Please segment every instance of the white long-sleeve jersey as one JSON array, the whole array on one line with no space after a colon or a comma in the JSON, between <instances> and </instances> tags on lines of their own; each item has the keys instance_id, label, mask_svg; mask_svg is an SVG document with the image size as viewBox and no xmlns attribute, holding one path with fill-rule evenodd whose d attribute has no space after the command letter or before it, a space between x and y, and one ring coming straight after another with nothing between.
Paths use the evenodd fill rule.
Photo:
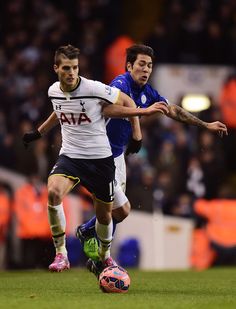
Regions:
<instances>
[{"instance_id":1,"label":"white long-sleeve jersey","mask_svg":"<svg viewBox=\"0 0 236 309\"><path fill-rule=\"evenodd\" d=\"M56 82L49 87L48 95L53 105L53 108L61 124L62 144L60 154L63 154L71 158L94 159L104 158L112 155L110 144L106 133L105 120L102 114L102 105L104 101L110 104L116 103L120 92L120 90L108 86L100 82L80 77L80 81L76 89L71 92L63 92L60 87L60 83Z\"/></svg>"}]
</instances>

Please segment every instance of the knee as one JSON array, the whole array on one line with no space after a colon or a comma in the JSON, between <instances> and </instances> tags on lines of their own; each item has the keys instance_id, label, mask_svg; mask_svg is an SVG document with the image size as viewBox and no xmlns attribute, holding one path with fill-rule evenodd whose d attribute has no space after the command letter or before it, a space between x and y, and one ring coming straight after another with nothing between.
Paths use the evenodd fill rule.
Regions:
<instances>
[{"instance_id":1,"label":"knee","mask_svg":"<svg viewBox=\"0 0 236 309\"><path fill-rule=\"evenodd\" d=\"M122 217L122 222L127 216L128 218L129 213L130 215L131 207L129 202L127 202L122 208L122 213L121 211Z\"/></svg>"},{"instance_id":2,"label":"knee","mask_svg":"<svg viewBox=\"0 0 236 309\"><path fill-rule=\"evenodd\" d=\"M126 202L123 206L115 209L113 209L112 214L113 218L117 220L118 222L122 222L129 214L131 210L131 207L129 202Z\"/></svg>"},{"instance_id":3,"label":"knee","mask_svg":"<svg viewBox=\"0 0 236 309\"><path fill-rule=\"evenodd\" d=\"M56 186L53 185L48 187L48 199L49 205L53 206L58 205L62 202L62 198L63 198L62 194L57 186Z\"/></svg>"},{"instance_id":4,"label":"knee","mask_svg":"<svg viewBox=\"0 0 236 309\"><path fill-rule=\"evenodd\" d=\"M112 218L111 214L109 213L97 213L96 215L97 219L100 224L107 225L111 222Z\"/></svg>"}]
</instances>

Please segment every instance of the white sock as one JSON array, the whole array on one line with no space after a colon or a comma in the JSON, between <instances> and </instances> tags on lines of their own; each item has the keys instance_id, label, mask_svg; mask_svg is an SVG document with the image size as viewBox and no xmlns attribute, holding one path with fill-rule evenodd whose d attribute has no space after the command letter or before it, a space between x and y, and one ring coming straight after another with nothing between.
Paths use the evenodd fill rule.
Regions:
<instances>
[{"instance_id":1,"label":"white sock","mask_svg":"<svg viewBox=\"0 0 236 309\"><path fill-rule=\"evenodd\" d=\"M112 239L113 223L111 219L111 221L108 225L100 224L97 219L96 222L95 227L99 242L99 254L102 261L108 259L106 258L110 257L110 250Z\"/></svg>"},{"instance_id":2,"label":"white sock","mask_svg":"<svg viewBox=\"0 0 236 309\"><path fill-rule=\"evenodd\" d=\"M48 215L50 227L53 239L54 246L56 250L56 254L58 253L62 253L62 254L67 256L66 243L65 234L66 222L65 215L62 203L61 204L54 206L48 205Z\"/></svg>"}]
</instances>

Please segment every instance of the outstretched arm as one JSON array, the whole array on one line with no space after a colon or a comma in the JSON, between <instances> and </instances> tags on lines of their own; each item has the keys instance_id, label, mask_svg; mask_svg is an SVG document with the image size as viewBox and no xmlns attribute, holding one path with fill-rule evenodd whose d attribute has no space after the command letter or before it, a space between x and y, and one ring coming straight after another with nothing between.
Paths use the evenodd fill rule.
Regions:
<instances>
[{"instance_id":1,"label":"outstretched arm","mask_svg":"<svg viewBox=\"0 0 236 309\"><path fill-rule=\"evenodd\" d=\"M222 138L223 134L228 135L227 129L226 125L218 121L212 122L211 123L205 122L200 119L187 111L179 106L174 104L167 105L169 110L168 117L169 117L175 120L192 125L193 125L210 130L210 131L218 133Z\"/></svg>"},{"instance_id":2,"label":"outstretched arm","mask_svg":"<svg viewBox=\"0 0 236 309\"><path fill-rule=\"evenodd\" d=\"M155 104L146 109L137 108L136 104L130 97L125 94L121 92L117 101L116 104L103 106L103 113L106 117L117 118L125 117L129 117L132 129L132 136L128 144L126 151L126 155L133 153L137 153L140 149L142 145L142 137L139 119L140 118L136 116L146 115L150 115L158 112L163 114L168 113L168 110L165 103L161 102Z\"/></svg>"},{"instance_id":3,"label":"outstretched arm","mask_svg":"<svg viewBox=\"0 0 236 309\"><path fill-rule=\"evenodd\" d=\"M37 130L25 133L23 136L23 142L26 148L28 147L29 143L36 140L40 138L45 134L47 133L55 126L59 123L59 121L55 113L56 112L52 112L50 116L41 124Z\"/></svg>"},{"instance_id":4,"label":"outstretched arm","mask_svg":"<svg viewBox=\"0 0 236 309\"><path fill-rule=\"evenodd\" d=\"M38 130L41 135L41 136L47 133L54 127L58 124L59 124L59 121L55 113L56 112L52 112L50 116L39 126Z\"/></svg>"},{"instance_id":5,"label":"outstretched arm","mask_svg":"<svg viewBox=\"0 0 236 309\"><path fill-rule=\"evenodd\" d=\"M116 118L128 117L139 116L148 116L157 113L167 114L169 113L166 102L158 102L153 104L147 108L137 108L134 102L130 97L125 94L121 92L117 101L116 104L104 104L103 107L103 114L105 117ZM128 104L132 104L133 107L126 107L131 105Z\"/></svg>"}]
</instances>

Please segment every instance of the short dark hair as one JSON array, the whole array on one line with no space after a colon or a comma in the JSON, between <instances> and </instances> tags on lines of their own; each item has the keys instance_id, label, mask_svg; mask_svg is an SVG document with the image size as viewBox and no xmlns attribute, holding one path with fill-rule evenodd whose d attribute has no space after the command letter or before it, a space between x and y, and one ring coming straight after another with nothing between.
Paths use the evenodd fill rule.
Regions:
<instances>
[{"instance_id":1,"label":"short dark hair","mask_svg":"<svg viewBox=\"0 0 236 309\"><path fill-rule=\"evenodd\" d=\"M142 44L136 44L126 49L126 62L125 67L127 72L127 64L128 62L131 63L132 66L137 58L137 55L140 54L147 55L151 57L152 61L154 60L154 52L152 48L146 45Z\"/></svg>"},{"instance_id":2,"label":"short dark hair","mask_svg":"<svg viewBox=\"0 0 236 309\"><path fill-rule=\"evenodd\" d=\"M61 61L61 55L63 58L63 56L69 59L79 59L80 50L77 48L69 44L68 45L62 46L61 46L56 50L54 58L54 63L57 65L59 65Z\"/></svg>"}]
</instances>

